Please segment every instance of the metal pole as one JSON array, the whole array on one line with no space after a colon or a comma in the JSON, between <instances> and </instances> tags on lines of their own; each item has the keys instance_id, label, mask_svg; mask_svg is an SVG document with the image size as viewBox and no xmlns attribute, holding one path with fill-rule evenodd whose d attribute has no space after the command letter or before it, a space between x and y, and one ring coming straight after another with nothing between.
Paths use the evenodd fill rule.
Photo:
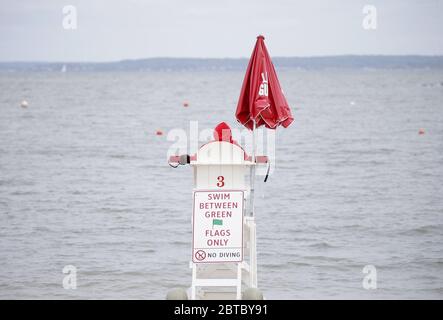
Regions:
<instances>
[{"instance_id":1,"label":"metal pole","mask_svg":"<svg viewBox=\"0 0 443 320\"><path fill-rule=\"evenodd\" d=\"M252 135L253 133L253 138L252 163L250 177L250 216L254 216L254 205L255 185L256 164L256 132L255 134L256 127L256 123L254 118L253 123L253 130Z\"/></svg>"}]
</instances>

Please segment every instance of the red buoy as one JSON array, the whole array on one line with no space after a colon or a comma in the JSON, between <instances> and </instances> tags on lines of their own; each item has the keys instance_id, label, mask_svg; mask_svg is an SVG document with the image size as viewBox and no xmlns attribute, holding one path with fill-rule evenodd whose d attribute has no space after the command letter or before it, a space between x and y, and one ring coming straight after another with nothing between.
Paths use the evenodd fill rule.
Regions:
<instances>
[{"instance_id":1,"label":"red buoy","mask_svg":"<svg viewBox=\"0 0 443 320\"><path fill-rule=\"evenodd\" d=\"M422 128L420 128L418 133L420 134L418 135L422 135L425 134L425 130Z\"/></svg>"},{"instance_id":2,"label":"red buoy","mask_svg":"<svg viewBox=\"0 0 443 320\"><path fill-rule=\"evenodd\" d=\"M189 105L190 104L186 101L184 101L183 104L184 107L188 107Z\"/></svg>"},{"instance_id":3,"label":"red buoy","mask_svg":"<svg viewBox=\"0 0 443 320\"><path fill-rule=\"evenodd\" d=\"M160 136L163 135L163 131L159 129L157 130L156 131L156 135Z\"/></svg>"}]
</instances>

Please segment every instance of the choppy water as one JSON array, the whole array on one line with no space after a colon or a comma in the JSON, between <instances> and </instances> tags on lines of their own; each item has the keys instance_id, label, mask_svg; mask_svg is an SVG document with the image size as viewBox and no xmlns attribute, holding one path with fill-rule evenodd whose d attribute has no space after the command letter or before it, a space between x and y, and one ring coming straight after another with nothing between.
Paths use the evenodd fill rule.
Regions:
<instances>
[{"instance_id":1,"label":"choppy water","mask_svg":"<svg viewBox=\"0 0 443 320\"><path fill-rule=\"evenodd\" d=\"M173 170L165 162L166 151L171 143L163 136L153 135L156 129L188 128L190 120L198 120L200 127L212 127L224 119L234 125L234 112L243 76L243 72L99 73L50 73L0 74L0 298L71 298L162 299L171 287L190 285L191 203L192 174L188 166ZM363 70L299 71L280 71L280 78L296 119L292 127L277 132L277 169L266 184L259 183L257 202L259 285L269 299L328 298L443 298L443 70ZM369 291L362 288L363 266L376 265L378 278L377 289ZM78 289L63 290L63 267L70 264L77 267ZM19 107L22 98L30 101L28 110ZM190 108L182 108L182 100L189 100ZM427 131L418 136L419 127Z\"/></svg>"}]
</instances>

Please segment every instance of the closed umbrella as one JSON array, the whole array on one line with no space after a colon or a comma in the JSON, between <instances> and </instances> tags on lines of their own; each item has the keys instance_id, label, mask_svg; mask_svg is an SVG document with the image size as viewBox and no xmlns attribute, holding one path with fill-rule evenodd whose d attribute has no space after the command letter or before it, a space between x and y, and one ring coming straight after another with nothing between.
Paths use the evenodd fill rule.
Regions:
<instances>
[{"instance_id":1,"label":"closed umbrella","mask_svg":"<svg viewBox=\"0 0 443 320\"><path fill-rule=\"evenodd\" d=\"M282 90L269 54L264 43L264 37L260 35L257 39L254 49L247 68L238 103L236 113L237 120L249 129L253 130L254 126L257 128L263 125L268 128L274 129L280 125L287 127L292 123L293 119L290 109Z\"/></svg>"},{"instance_id":2,"label":"closed umbrella","mask_svg":"<svg viewBox=\"0 0 443 320\"><path fill-rule=\"evenodd\" d=\"M249 129L253 131L253 148L252 161L255 163L255 129L261 126L271 129L275 129L279 126L288 127L294 120L289 106L283 93L272 62L268 52L264 43L264 37L261 35L258 37L247 68L236 110L236 117L239 122ZM253 215L254 205L254 192L255 164L251 168L251 215Z\"/></svg>"}]
</instances>

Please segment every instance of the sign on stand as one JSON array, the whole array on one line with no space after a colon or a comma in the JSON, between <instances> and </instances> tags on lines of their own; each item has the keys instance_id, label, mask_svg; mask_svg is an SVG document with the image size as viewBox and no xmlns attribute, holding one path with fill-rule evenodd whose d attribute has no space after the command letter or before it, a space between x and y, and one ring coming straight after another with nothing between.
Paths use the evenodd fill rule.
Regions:
<instances>
[{"instance_id":1,"label":"sign on stand","mask_svg":"<svg viewBox=\"0 0 443 320\"><path fill-rule=\"evenodd\" d=\"M244 198L243 191L194 191L194 198L193 223L193 253L192 262L197 263L238 262L243 261L243 216Z\"/></svg>"}]
</instances>

